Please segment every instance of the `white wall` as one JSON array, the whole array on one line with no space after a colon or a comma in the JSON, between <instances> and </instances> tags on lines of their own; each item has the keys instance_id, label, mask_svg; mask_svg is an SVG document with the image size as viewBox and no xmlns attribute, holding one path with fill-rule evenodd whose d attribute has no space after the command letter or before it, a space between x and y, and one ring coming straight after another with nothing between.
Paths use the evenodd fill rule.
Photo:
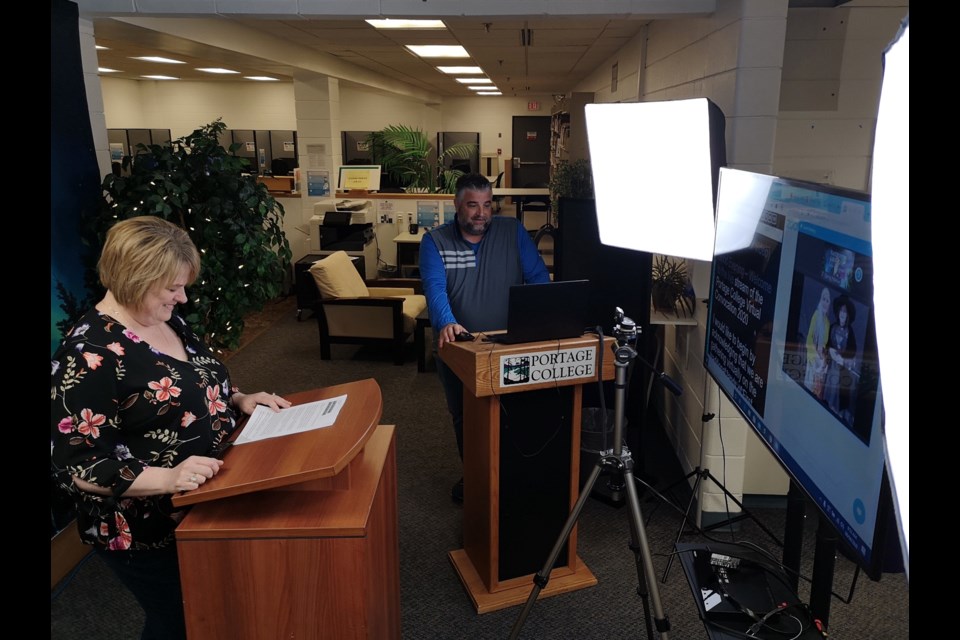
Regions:
<instances>
[{"instance_id":1,"label":"white wall","mask_svg":"<svg viewBox=\"0 0 960 640\"><path fill-rule=\"evenodd\" d=\"M837 9L793 9L789 11L780 111L777 126L773 174L869 191L871 160L882 76L882 52L895 36L900 21L908 11L908 3L887 1L868 6L843 6Z\"/></svg>"},{"instance_id":2,"label":"white wall","mask_svg":"<svg viewBox=\"0 0 960 640\"><path fill-rule=\"evenodd\" d=\"M100 76L107 128L170 128L173 139L185 135L219 117L232 129L297 129L293 83L145 81L115 79ZM439 103L426 104L413 98L391 94L348 83L340 83L340 124L342 130L376 130L390 124L402 124L422 128L434 141L437 131L478 131L481 135L481 153L495 154L499 148L503 159L512 155L512 119L514 115L550 115L552 96L522 98L490 97L445 98ZM528 101L539 101L540 111L527 111Z\"/></svg>"},{"instance_id":3,"label":"white wall","mask_svg":"<svg viewBox=\"0 0 960 640\"><path fill-rule=\"evenodd\" d=\"M648 35L648 28L644 28L613 56L600 65L572 90L576 92L594 92L594 101L598 103L631 102L638 102L642 93L641 82L641 64L644 59L644 49ZM617 64L617 91L612 90L612 66Z\"/></svg>"},{"instance_id":4,"label":"white wall","mask_svg":"<svg viewBox=\"0 0 960 640\"><path fill-rule=\"evenodd\" d=\"M296 120L293 84L288 82L214 82L123 80L101 76L107 128L169 128L174 139L185 135L219 118L231 129L265 129L296 130Z\"/></svg>"},{"instance_id":5,"label":"white wall","mask_svg":"<svg viewBox=\"0 0 960 640\"><path fill-rule=\"evenodd\" d=\"M423 101L369 89L341 81L341 120L342 130L377 130L392 124L401 124L420 128L425 131L435 131L438 124L434 108L426 106Z\"/></svg>"},{"instance_id":6,"label":"white wall","mask_svg":"<svg viewBox=\"0 0 960 640\"><path fill-rule=\"evenodd\" d=\"M482 97L444 98L441 111L441 131L475 131L480 133L480 154L496 154L499 148L501 161L512 156L512 116L549 116L554 98L547 96L513 97L500 97L492 96ZM528 110L528 102L539 102L539 110Z\"/></svg>"}]
</instances>

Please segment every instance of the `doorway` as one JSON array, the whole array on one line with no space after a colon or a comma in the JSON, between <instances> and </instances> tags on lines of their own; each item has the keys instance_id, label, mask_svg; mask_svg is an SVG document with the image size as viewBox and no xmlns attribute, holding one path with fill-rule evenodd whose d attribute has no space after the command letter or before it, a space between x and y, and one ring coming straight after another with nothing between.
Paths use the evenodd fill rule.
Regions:
<instances>
[{"instance_id":1,"label":"doorway","mask_svg":"<svg viewBox=\"0 0 960 640\"><path fill-rule=\"evenodd\" d=\"M548 186L549 178L550 128L551 116L513 116L512 141L513 164L510 184L514 187Z\"/></svg>"}]
</instances>

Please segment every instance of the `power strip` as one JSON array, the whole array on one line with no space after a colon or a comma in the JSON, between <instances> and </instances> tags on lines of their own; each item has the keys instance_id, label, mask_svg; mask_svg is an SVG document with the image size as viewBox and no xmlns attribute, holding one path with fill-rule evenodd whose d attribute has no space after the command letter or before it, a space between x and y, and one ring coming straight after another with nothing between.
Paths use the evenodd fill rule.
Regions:
<instances>
[{"instance_id":1,"label":"power strip","mask_svg":"<svg viewBox=\"0 0 960 640\"><path fill-rule=\"evenodd\" d=\"M738 569L741 561L740 558L733 557L716 553L711 553L710 564L713 566L731 570Z\"/></svg>"}]
</instances>

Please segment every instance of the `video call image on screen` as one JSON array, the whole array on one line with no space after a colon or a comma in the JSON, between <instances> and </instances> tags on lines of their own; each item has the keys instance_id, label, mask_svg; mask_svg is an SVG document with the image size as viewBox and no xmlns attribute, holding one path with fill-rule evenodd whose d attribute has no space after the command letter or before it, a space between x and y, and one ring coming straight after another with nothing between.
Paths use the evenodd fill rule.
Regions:
<instances>
[{"instance_id":1,"label":"video call image on screen","mask_svg":"<svg viewBox=\"0 0 960 640\"><path fill-rule=\"evenodd\" d=\"M797 241L798 249L790 304L797 310L788 319L787 336L795 336L795 341L786 341L782 366L785 373L831 412L865 444L869 446L878 381L876 343L874 335L866 336L872 298L872 263L868 256L858 255L848 249L841 249L800 232Z\"/></svg>"},{"instance_id":2,"label":"video call image on screen","mask_svg":"<svg viewBox=\"0 0 960 640\"><path fill-rule=\"evenodd\" d=\"M869 196L859 192L721 167L717 204L716 237L704 357L706 369L794 480L820 508L867 571L877 570L878 516L884 505L884 450L881 434L882 407L873 310L870 210Z\"/></svg>"}]
</instances>

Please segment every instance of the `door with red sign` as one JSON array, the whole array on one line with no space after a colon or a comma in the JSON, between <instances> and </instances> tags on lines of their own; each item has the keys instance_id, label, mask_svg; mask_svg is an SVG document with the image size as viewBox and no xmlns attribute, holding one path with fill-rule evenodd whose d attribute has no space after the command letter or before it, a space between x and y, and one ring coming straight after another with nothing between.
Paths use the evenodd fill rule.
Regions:
<instances>
[{"instance_id":1,"label":"door with red sign","mask_svg":"<svg viewBox=\"0 0 960 640\"><path fill-rule=\"evenodd\" d=\"M513 116L512 149L513 164L510 184L514 187L547 186L549 181L550 124L551 120L550 116Z\"/></svg>"}]
</instances>

